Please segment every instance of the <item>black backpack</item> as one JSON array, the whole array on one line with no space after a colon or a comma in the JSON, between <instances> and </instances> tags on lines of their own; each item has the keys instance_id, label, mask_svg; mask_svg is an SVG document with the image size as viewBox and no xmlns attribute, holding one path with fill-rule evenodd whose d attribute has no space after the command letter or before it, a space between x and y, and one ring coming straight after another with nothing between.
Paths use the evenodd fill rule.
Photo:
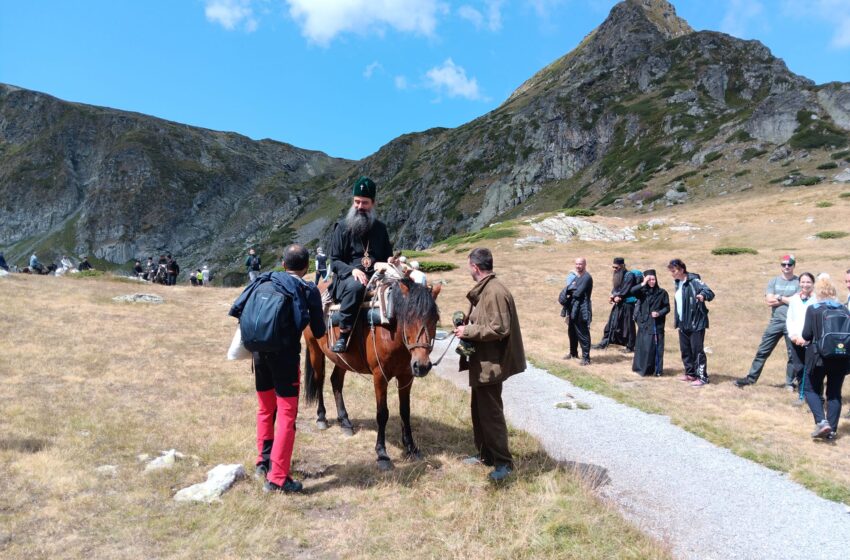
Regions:
<instances>
[{"instance_id":1,"label":"black backpack","mask_svg":"<svg viewBox=\"0 0 850 560\"><path fill-rule=\"evenodd\" d=\"M240 330L243 344L250 352L281 352L289 350L300 344L301 333L309 320L301 301L296 302L292 295L277 290L271 280L258 285L246 302L240 318ZM303 294L298 294L299 298L303 299Z\"/></svg>"},{"instance_id":2,"label":"black backpack","mask_svg":"<svg viewBox=\"0 0 850 560\"><path fill-rule=\"evenodd\" d=\"M815 342L817 351L821 358L832 359L850 358L850 322L850 311L844 306L828 307L822 315L822 326L821 335Z\"/></svg>"}]
</instances>

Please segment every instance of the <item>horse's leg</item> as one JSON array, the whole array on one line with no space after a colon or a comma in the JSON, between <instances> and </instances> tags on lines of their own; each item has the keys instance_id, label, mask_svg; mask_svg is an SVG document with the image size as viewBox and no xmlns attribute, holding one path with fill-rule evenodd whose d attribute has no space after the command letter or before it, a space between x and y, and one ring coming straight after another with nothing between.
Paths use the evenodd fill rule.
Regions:
<instances>
[{"instance_id":1,"label":"horse's leg","mask_svg":"<svg viewBox=\"0 0 850 560\"><path fill-rule=\"evenodd\" d=\"M377 436L375 450L376 450L378 467L382 470L390 470L393 466L391 461L386 451L385 440L386 426L389 414L387 403L387 393L388 385L382 375L378 374L373 374L373 382L375 391L376 405Z\"/></svg>"},{"instance_id":2,"label":"horse's leg","mask_svg":"<svg viewBox=\"0 0 850 560\"><path fill-rule=\"evenodd\" d=\"M323 388L325 373L325 357L317 340L312 335L308 336L305 333L305 372L304 376L305 384L305 399L307 403L317 400L317 427L320 431L328 429L328 424L326 418L326 410L323 397Z\"/></svg>"},{"instance_id":3,"label":"horse's leg","mask_svg":"<svg viewBox=\"0 0 850 560\"><path fill-rule=\"evenodd\" d=\"M350 436L354 435L353 425L349 418L342 394L346 369L336 366L333 371L331 378L332 388L336 405L338 417L338 421L344 434Z\"/></svg>"},{"instance_id":4,"label":"horse's leg","mask_svg":"<svg viewBox=\"0 0 850 560\"><path fill-rule=\"evenodd\" d=\"M407 459L421 460L423 456L414 441L412 434L412 429L410 419L410 395L412 387L412 379L408 381L400 381L404 388L399 390L399 412L402 424L402 440L405 450Z\"/></svg>"}]
</instances>

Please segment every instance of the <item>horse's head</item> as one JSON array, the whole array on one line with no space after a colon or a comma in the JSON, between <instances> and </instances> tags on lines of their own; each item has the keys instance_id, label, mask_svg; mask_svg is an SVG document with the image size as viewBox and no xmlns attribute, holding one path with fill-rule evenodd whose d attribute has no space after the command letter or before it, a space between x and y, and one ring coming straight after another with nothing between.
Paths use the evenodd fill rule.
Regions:
<instances>
[{"instance_id":1,"label":"horse's head","mask_svg":"<svg viewBox=\"0 0 850 560\"><path fill-rule=\"evenodd\" d=\"M411 369L414 377L425 377L432 367L430 356L439 319L439 312L434 298L428 288L408 280L398 281L398 289L393 290L393 305L397 323L402 335L404 343L411 355Z\"/></svg>"}]
</instances>

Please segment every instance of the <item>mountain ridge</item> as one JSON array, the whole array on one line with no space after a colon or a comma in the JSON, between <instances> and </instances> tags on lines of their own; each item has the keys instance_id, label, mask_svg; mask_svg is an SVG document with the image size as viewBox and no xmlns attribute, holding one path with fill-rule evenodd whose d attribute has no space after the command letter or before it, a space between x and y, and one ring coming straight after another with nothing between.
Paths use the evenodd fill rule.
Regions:
<instances>
[{"instance_id":1,"label":"mountain ridge","mask_svg":"<svg viewBox=\"0 0 850 560\"><path fill-rule=\"evenodd\" d=\"M237 133L213 131L134 113L70 103L15 87L0 86L0 195L0 243L14 259L34 249L92 253L113 264L167 250L237 272L244 247L255 244L271 259L287 241L298 240L312 246L328 239L331 227L348 204L350 184L360 173L372 176L379 183L379 212L400 247L423 248L451 235L479 229L498 220L571 206L647 211L659 205L746 187L733 174L759 165L778 174L782 165L801 156L824 157L848 144L850 125L850 84L836 82L820 85L793 73L763 45L711 31L694 31L666 0L624 0L573 50L546 66L520 85L499 107L456 128L436 128L399 136L362 160L351 161L270 139L252 140ZM687 196L664 197L670 190L683 189Z\"/></svg>"}]
</instances>

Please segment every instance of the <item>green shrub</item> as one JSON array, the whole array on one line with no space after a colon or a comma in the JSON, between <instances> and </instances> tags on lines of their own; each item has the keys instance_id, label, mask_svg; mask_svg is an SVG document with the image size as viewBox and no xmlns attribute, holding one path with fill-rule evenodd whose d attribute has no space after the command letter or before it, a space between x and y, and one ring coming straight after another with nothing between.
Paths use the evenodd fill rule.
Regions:
<instances>
[{"instance_id":1,"label":"green shrub","mask_svg":"<svg viewBox=\"0 0 850 560\"><path fill-rule=\"evenodd\" d=\"M714 161L722 157L722 153L716 151L712 151L705 155L704 160L705 163L709 163Z\"/></svg>"},{"instance_id":2,"label":"green shrub","mask_svg":"<svg viewBox=\"0 0 850 560\"><path fill-rule=\"evenodd\" d=\"M847 147L849 136L845 131L826 120L821 118L812 119L813 114L808 111L802 110L797 113L797 119L800 124L795 133L789 140L789 145L796 149L813 149L831 146L839 148Z\"/></svg>"},{"instance_id":3,"label":"green shrub","mask_svg":"<svg viewBox=\"0 0 850 560\"><path fill-rule=\"evenodd\" d=\"M845 150L843 151L842 151L831 154L831 159L836 160L842 159L847 157L850 156L850 150Z\"/></svg>"},{"instance_id":4,"label":"green shrub","mask_svg":"<svg viewBox=\"0 0 850 560\"><path fill-rule=\"evenodd\" d=\"M106 272L99 270L92 269L90 270L81 271L76 274L70 274L66 276L76 278L82 278L99 277L103 276Z\"/></svg>"},{"instance_id":5,"label":"green shrub","mask_svg":"<svg viewBox=\"0 0 850 560\"><path fill-rule=\"evenodd\" d=\"M401 250L401 254L409 259L412 258L417 258L424 257L429 255L429 253L424 251L408 250Z\"/></svg>"},{"instance_id":6,"label":"green shrub","mask_svg":"<svg viewBox=\"0 0 850 560\"><path fill-rule=\"evenodd\" d=\"M826 231L815 234L815 237L822 239L838 239L846 237L849 235L847 232L841 231L836 231L832 230L830 231Z\"/></svg>"},{"instance_id":7,"label":"green shrub","mask_svg":"<svg viewBox=\"0 0 850 560\"><path fill-rule=\"evenodd\" d=\"M838 164L834 162L828 162L817 166L817 169L822 170L830 169L834 169L838 167Z\"/></svg>"},{"instance_id":8,"label":"green shrub","mask_svg":"<svg viewBox=\"0 0 850 560\"><path fill-rule=\"evenodd\" d=\"M484 240L497 239L515 237L519 234L517 229L508 227L489 227L473 233L454 235L437 244L446 245L449 249L463 244L470 244Z\"/></svg>"},{"instance_id":9,"label":"green shrub","mask_svg":"<svg viewBox=\"0 0 850 560\"><path fill-rule=\"evenodd\" d=\"M595 211L585 208L567 208L563 211L566 216L577 217L583 216L586 217L595 215Z\"/></svg>"},{"instance_id":10,"label":"green shrub","mask_svg":"<svg viewBox=\"0 0 850 560\"><path fill-rule=\"evenodd\" d=\"M840 194L839 197L843 199L850 198L850 192L844 192Z\"/></svg>"},{"instance_id":11,"label":"green shrub","mask_svg":"<svg viewBox=\"0 0 850 560\"><path fill-rule=\"evenodd\" d=\"M450 271L456 269L458 266L452 263L437 261L420 261L420 271L428 273L432 272L445 271Z\"/></svg>"},{"instance_id":12,"label":"green shrub","mask_svg":"<svg viewBox=\"0 0 850 560\"><path fill-rule=\"evenodd\" d=\"M776 184L780 183L785 180L785 177L778 177L780 178L776 178L769 181L769 184Z\"/></svg>"},{"instance_id":13,"label":"green shrub","mask_svg":"<svg viewBox=\"0 0 850 560\"><path fill-rule=\"evenodd\" d=\"M752 138L748 132L744 130L740 130L726 138L726 143L738 142L742 142L751 140Z\"/></svg>"},{"instance_id":14,"label":"green shrub","mask_svg":"<svg viewBox=\"0 0 850 560\"><path fill-rule=\"evenodd\" d=\"M816 204L816 207L820 208L824 208L831 207L834 205L832 202L826 201L821 201Z\"/></svg>"},{"instance_id":15,"label":"green shrub","mask_svg":"<svg viewBox=\"0 0 850 560\"><path fill-rule=\"evenodd\" d=\"M746 162L757 157L759 157L767 153L767 151L762 149L750 148L744 150L741 156L741 161Z\"/></svg>"},{"instance_id":16,"label":"green shrub","mask_svg":"<svg viewBox=\"0 0 850 560\"><path fill-rule=\"evenodd\" d=\"M817 177L800 175L798 176L789 177L790 181L789 186L810 186L818 184L821 182L821 178Z\"/></svg>"},{"instance_id":17,"label":"green shrub","mask_svg":"<svg viewBox=\"0 0 850 560\"><path fill-rule=\"evenodd\" d=\"M698 171L694 170L683 173L674 178L671 182L675 182L680 180L684 180L690 177L694 176L698 174Z\"/></svg>"},{"instance_id":18,"label":"green shrub","mask_svg":"<svg viewBox=\"0 0 850 560\"><path fill-rule=\"evenodd\" d=\"M730 255L753 254L758 254L758 251L754 249L746 247L721 247L712 249L711 253L714 255Z\"/></svg>"},{"instance_id":19,"label":"green shrub","mask_svg":"<svg viewBox=\"0 0 850 560\"><path fill-rule=\"evenodd\" d=\"M734 173L733 177L739 177L744 176L750 173L751 172L749 169L745 169Z\"/></svg>"}]
</instances>

